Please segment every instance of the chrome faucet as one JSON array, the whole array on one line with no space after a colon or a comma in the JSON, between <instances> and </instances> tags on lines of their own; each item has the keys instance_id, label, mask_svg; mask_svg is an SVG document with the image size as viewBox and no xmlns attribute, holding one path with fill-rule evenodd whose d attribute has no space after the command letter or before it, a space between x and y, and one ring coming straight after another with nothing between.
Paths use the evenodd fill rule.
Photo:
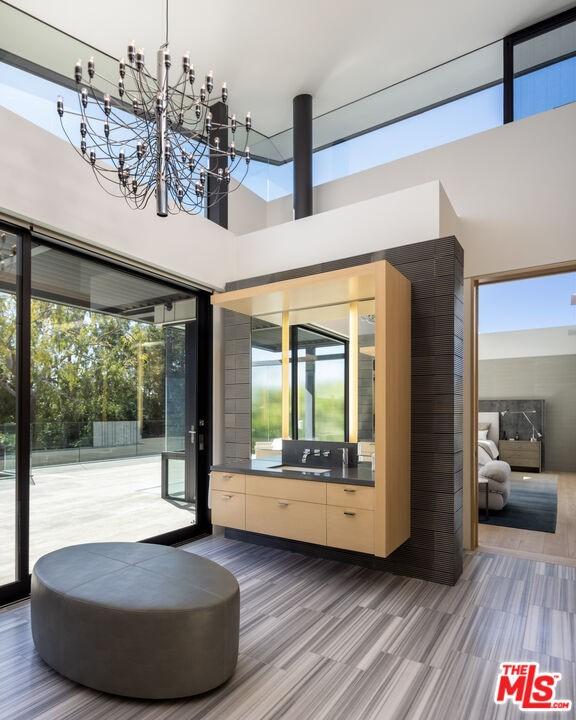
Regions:
<instances>
[{"instance_id":1,"label":"chrome faucet","mask_svg":"<svg viewBox=\"0 0 576 720\"><path fill-rule=\"evenodd\" d=\"M340 448L342 453L342 468L343 470L347 470L349 462L349 449L346 447L342 447L344 448Z\"/></svg>"},{"instance_id":2,"label":"chrome faucet","mask_svg":"<svg viewBox=\"0 0 576 720\"><path fill-rule=\"evenodd\" d=\"M302 463L305 464L306 464L308 456L310 455L311 451L309 448L305 448L302 455Z\"/></svg>"}]
</instances>

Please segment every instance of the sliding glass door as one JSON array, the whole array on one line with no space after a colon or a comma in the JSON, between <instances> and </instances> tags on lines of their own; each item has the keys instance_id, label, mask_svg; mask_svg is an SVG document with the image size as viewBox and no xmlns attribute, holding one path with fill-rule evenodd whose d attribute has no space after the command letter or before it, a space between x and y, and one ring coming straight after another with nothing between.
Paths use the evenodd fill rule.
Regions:
<instances>
[{"instance_id":1,"label":"sliding glass door","mask_svg":"<svg viewBox=\"0 0 576 720\"><path fill-rule=\"evenodd\" d=\"M0 587L13 586L18 582L17 499L17 467L16 463L17 419L17 382L18 302L19 289L18 272L20 257L20 240L18 236L0 227Z\"/></svg>"},{"instance_id":2,"label":"sliding glass door","mask_svg":"<svg viewBox=\"0 0 576 720\"><path fill-rule=\"evenodd\" d=\"M20 555L25 576L39 556L67 545L87 542L152 540L172 543L207 530L208 419L210 374L209 304L204 294L27 236L24 242L30 262L21 265L29 283L24 283L29 318L24 323L30 389L15 390L17 290L14 273L10 287L8 269L0 270L0 302L2 311L0 371L0 485L2 518L0 556L0 583L15 581L15 558ZM24 442L20 459L14 453L17 406L23 408ZM25 492L16 512L16 488Z\"/></svg>"}]
</instances>

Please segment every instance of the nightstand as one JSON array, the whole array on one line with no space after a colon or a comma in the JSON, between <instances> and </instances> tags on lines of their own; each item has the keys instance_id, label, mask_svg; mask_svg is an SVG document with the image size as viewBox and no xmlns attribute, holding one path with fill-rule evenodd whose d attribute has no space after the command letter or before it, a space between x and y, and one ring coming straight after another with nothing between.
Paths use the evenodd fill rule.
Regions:
<instances>
[{"instance_id":1,"label":"nightstand","mask_svg":"<svg viewBox=\"0 0 576 720\"><path fill-rule=\"evenodd\" d=\"M499 445L500 459L506 462L512 467L523 469L537 469L539 473L542 469L541 464L541 442L534 442L522 440L500 440Z\"/></svg>"}]
</instances>

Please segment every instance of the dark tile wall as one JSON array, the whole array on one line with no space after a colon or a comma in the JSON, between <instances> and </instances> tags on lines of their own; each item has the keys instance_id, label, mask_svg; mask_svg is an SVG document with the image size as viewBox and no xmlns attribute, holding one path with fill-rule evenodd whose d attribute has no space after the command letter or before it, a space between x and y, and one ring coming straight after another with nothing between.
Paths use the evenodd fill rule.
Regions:
<instances>
[{"instance_id":1,"label":"dark tile wall","mask_svg":"<svg viewBox=\"0 0 576 720\"><path fill-rule=\"evenodd\" d=\"M250 458L251 426L251 385L250 381L251 369L251 317L224 310L223 324L224 330L224 442L224 461L231 461Z\"/></svg>"},{"instance_id":2,"label":"dark tile wall","mask_svg":"<svg viewBox=\"0 0 576 720\"><path fill-rule=\"evenodd\" d=\"M313 274L385 259L400 270L412 283L412 456L411 479L412 501L412 530L410 539L388 558L377 561L378 567L397 573L449 584L455 583L462 571L463 553L462 523L463 491L463 250L455 237L447 237L256 278L242 280L226 285L229 290ZM230 460L248 456L250 424L249 405L250 389L249 378L250 320L244 316L225 313L225 373L226 432L225 455Z\"/></svg>"}]
</instances>

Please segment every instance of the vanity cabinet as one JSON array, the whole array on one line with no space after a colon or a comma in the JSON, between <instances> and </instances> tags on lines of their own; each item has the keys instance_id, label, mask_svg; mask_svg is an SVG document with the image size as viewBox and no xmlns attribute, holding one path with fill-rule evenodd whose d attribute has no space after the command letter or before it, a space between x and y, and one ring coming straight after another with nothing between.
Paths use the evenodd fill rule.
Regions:
<instances>
[{"instance_id":1,"label":"vanity cabinet","mask_svg":"<svg viewBox=\"0 0 576 720\"><path fill-rule=\"evenodd\" d=\"M213 492L245 493L245 530L387 557L409 539L411 532L410 469L411 463L411 282L385 259L373 262L269 283L256 284L212 295L211 301L214 306L258 320L276 331L275 351L279 356L281 376L281 436L284 441L298 434L292 425L296 407L292 401L295 384L291 379L291 354L299 348L295 335L305 328L316 344L321 334L333 337L335 325L340 328L338 337L348 337L345 392L347 416L345 442L359 443L370 429L370 448L375 457L374 487L269 476L251 476L249 468L243 481L234 473L219 473L212 483ZM230 510L219 500L213 503L213 522L225 526ZM366 357L370 358L370 390L359 381L367 375L360 371ZM306 430L314 439L313 419ZM312 366L313 351L305 362ZM237 513L234 522L242 522Z\"/></svg>"},{"instance_id":2,"label":"vanity cabinet","mask_svg":"<svg viewBox=\"0 0 576 720\"><path fill-rule=\"evenodd\" d=\"M214 524L309 543L374 554L374 488L365 486L338 484L267 476L212 472L212 520ZM222 488L243 488L242 493Z\"/></svg>"}]
</instances>

